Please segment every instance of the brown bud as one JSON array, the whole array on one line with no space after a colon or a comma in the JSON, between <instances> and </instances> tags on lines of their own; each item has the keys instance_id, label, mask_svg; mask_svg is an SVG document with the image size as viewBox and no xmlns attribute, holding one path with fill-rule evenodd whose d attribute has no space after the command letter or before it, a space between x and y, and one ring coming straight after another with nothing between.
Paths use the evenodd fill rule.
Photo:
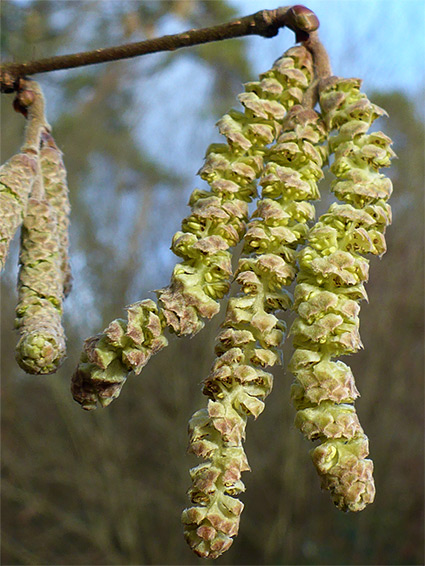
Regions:
<instances>
[{"instance_id":1,"label":"brown bud","mask_svg":"<svg viewBox=\"0 0 425 566\"><path fill-rule=\"evenodd\" d=\"M302 5L295 5L288 10L287 16L288 20L286 26L296 33L296 42L305 41L309 38L309 33L316 31L319 27L320 24L318 19L314 12L308 8Z\"/></svg>"}]
</instances>

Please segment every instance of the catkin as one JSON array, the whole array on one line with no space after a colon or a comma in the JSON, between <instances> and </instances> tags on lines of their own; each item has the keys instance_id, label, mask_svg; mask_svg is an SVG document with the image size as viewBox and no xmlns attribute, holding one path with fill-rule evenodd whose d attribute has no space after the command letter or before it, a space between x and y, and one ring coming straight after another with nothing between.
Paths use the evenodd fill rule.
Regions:
<instances>
[{"instance_id":1,"label":"catkin","mask_svg":"<svg viewBox=\"0 0 425 566\"><path fill-rule=\"evenodd\" d=\"M10 243L22 222L26 212L28 199L34 181L37 168L37 156L31 152L21 152L14 156L1 166L0 171L0 213L1 217L0 230L0 271L3 269L7 256Z\"/></svg>"},{"instance_id":2,"label":"catkin","mask_svg":"<svg viewBox=\"0 0 425 566\"><path fill-rule=\"evenodd\" d=\"M210 190L195 190L190 199L191 214L183 220L182 229L172 239L172 251L184 260L175 266L169 287L157 291L158 304L151 300L137 302L127 309L127 320L115 319L103 332L86 340L79 365L71 380L73 397L86 409L94 409L98 402L104 407L118 396L130 370L138 374L152 355L168 344L163 332L167 328L179 336L195 334L204 326L204 319L209 319L219 311L219 301L228 291L232 273L230 247L235 246L243 237L248 211L248 204L256 195L256 179L262 174L265 149L279 135L282 121L288 109L302 100L303 94L313 75L311 55L304 47L296 47L289 50L256 82L248 83L239 98L245 112L231 111L218 122L219 131L227 138L227 144L214 144L209 147L200 175L210 185Z\"/></svg>"},{"instance_id":3,"label":"catkin","mask_svg":"<svg viewBox=\"0 0 425 566\"><path fill-rule=\"evenodd\" d=\"M44 98L40 86L34 81L26 80L25 86L19 94L28 106L20 106L27 118L25 132L25 141L19 153L15 155L0 167L0 271L2 271L7 257L10 243L25 216L29 197L32 190L38 169L38 161L40 145L40 139L42 131L49 128L44 115Z\"/></svg>"},{"instance_id":4,"label":"catkin","mask_svg":"<svg viewBox=\"0 0 425 566\"><path fill-rule=\"evenodd\" d=\"M19 364L26 372L34 374L47 374L55 372L65 357L65 337L61 322L63 291L63 277L61 267L61 257L56 212L45 196L41 171L39 170L27 208L21 234L20 267L18 281L18 300L15 323L20 335L16 350L16 358Z\"/></svg>"},{"instance_id":5,"label":"catkin","mask_svg":"<svg viewBox=\"0 0 425 566\"><path fill-rule=\"evenodd\" d=\"M375 119L384 114L383 110L373 104L360 91L360 80L332 77L322 82L320 90L320 103L323 116L329 130L337 130L329 139L329 152L336 156L330 169L336 177L332 184L332 190L342 203L334 203L309 232L307 246L299 253L300 270L294 295L294 307L298 315L291 329L296 349L289 366L296 378L292 388L292 398L297 411L295 425L311 440L318 440L319 444L312 452L312 458L321 479L322 487L329 490L336 506L342 510L359 511L374 500L373 463L368 458L368 440L359 422L353 404L358 395L351 369L344 363L333 358L357 352L362 346L359 333L359 301L366 298L364 284L368 278L369 261L362 255L369 253L381 255L386 251L384 235L386 227L391 221L391 211L387 202L392 190L391 181L379 172L379 168L388 166L394 154L390 148L391 140L381 132L366 133Z\"/></svg>"},{"instance_id":6,"label":"catkin","mask_svg":"<svg viewBox=\"0 0 425 566\"><path fill-rule=\"evenodd\" d=\"M56 217L57 225L57 235L59 242L59 249L61 268L63 280L63 292L65 299L69 294L72 287L72 276L68 253L69 245L69 221L70 207L68 191L66 170L64 164L61 152L57 146L51 134L46 133L43 135L40 156L40 162L43 180L45 195Z\"/></svg>"},{"instance_id":7,"label":"catkin","mask_svg":"<svg viewBox=\"0 0 425 566\"><path fill-rule=\"evenodd\" d=\"M290 110L283 124L283 132L267 156L268 163L261 178L262 197L247 229L243 256L239 262L236 280L241 287L241 292L229 301L225 318L216 349L217 357L210 374L204 383L204 392L210 399L206 408L196 412L189 422L189 451L208 461L190 470L192 486L188 493L193 506L184 511L182 517L185 529L185 538L195 553L205 558L216 558L228 549L237 533L243 504L234 496L245 490L241 477L242 472L250 469L243 447L247 418L251 415L257 418L264 408L264 398L271 392L273 376L262 368L274 366L280 359L278 348L282 343L286 329L284 323L273 314L290 306L291 298L285 287L291 284L296 274L296 248L303 242L308 229L306 223L314 218L314 206L308 201L318 199L317 181L323 176L322 167L326 156L321 145L325 137L325 129L316 112L298 105Z\"/></svg>"}]
</instances>

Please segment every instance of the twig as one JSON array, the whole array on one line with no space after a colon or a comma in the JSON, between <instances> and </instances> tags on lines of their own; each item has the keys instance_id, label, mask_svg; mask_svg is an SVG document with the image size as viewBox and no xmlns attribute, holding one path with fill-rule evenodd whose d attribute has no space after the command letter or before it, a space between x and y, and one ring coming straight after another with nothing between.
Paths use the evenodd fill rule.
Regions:
<instances>
[{"instance_id":1,"label":"twig","mask_svg":"<svg viewBox=\"0 0 425 566\"><path fill-rule=\"evenodd\" d=\"M45 103L43 94L39 85L36 81L30 79L26 80L19 79L16 86L17 94L14 103L15 110L23 114L27 119L25 134L25 142L20 151L31 152L37 155L39 154L41 136L43 131L50 132L50 126L47 122L45 116Z\"/></svg>"},{"instance_id":2,"label":"twig","mask_svg":"<svg viewBox=\"0 0 425 566\"><path fill-rule=\"evenodd\" d=\"M295 32L297 41L303 41L308 39L310 33L316 30L319 26L319 22L315 14L304 6L296 5L291 7L281 7L274 10L263 10L240 19L208 28L194 29L179 34L169 35L145 41L91 51L53 57L39 60L20 63L7 63L0 66L0 84L1 92L12 92L17 90L18 78L39 73L72 68L119 60L156 52L167 51L172 51L176 49L205 43L250 35L259 35L265 37L274 37L282 27L287 27Z\"/></svg>"},{"instance_id":3,"label":"twig","mask_svg":"<svg viewBox=\"0 0 425 566\"><path fill-rule=\"evenodd\" d=\"M303 99L303 106L307 108L314 108L318 100L318 90L320 81L327 78L332 75L332 71L329 56L325 48L321 42L317 31L313 31L309 36L307 40L303 41L303 45L312 53L315 74L315 78L314 80L305 93Z\"/></svg>"}]
</instances>

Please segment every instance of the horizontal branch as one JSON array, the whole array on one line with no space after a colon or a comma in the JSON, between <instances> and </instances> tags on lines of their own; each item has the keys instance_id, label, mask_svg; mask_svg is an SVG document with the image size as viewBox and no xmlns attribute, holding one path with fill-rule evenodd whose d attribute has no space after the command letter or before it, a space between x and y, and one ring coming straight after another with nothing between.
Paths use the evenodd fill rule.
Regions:
<instances>
[{"instance_id":1,"label":"horizontal branch","mask_svg":"<svg viewBox=\"0 0 425 566\"><path fill-rule=\"evenodd\" d=\"M12 92L19 89L19 78L40 73L73 68L106 62L116 61L146 54L164 51L172 51L179 48L250 35L259 35L265 37L274 37L282 27L287 27L296 33L296 41L303 41L309 38L309 33L315 31L319 26L319 21L313 12L304 6L297 5L290 7L281 7L274 10L263 10L237 20L207 28L194 29L181 33L124 45L60 56L56 56L39 60L20 63L7 63L0 66L0 84L1 92Z\"/></svg>"}]
</instances>

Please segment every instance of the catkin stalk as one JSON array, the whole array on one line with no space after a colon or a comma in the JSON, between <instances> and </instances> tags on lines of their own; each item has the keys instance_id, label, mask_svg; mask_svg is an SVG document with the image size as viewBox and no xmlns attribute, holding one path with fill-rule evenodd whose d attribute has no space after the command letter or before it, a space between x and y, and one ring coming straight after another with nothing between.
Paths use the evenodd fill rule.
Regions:
<instances>
[{"instance_id":1,"label":"catkin stalk","mask_svg":"<svg viewBox=\"0 0 425 566\"><path fill-rule=\"evenodd\" d=\"M283 132L267 156L268 163L261 178L262 197L247 229L243 256L239 262L236 281L241 285L241 292L229 301L225 318L216 349L217 357L210 374L204 383L204 393L210 398L207 408L197 411L189 422L189 451L208 461L190 470L192 486L188 493L193 506L185 510L182 515L186 540L196 554L204 558L216 558L228 549L237 533L243 504L234 497L246 489L240 477L242 472L250 469L243 447L248 416L258 417L264 408L264 399L271 392L273 376L262 368L273 366L280 361L279 348L284 338L286 327L276 316L277 312L291 305L291 297L286 288L294 279L297 271L295 250L304 240L307 230L307 221L314 219L314 206L308 201L318 199L317 181L323 176L322 170L325 154L321 146L325 137L325 129L316 112L298 105L290 110L283 124Z\"/></svg>"},{"instance_id":2,"label":"catkin stalk","mask_svg":"<svg viewBox=\"0 0 425 566\"><path fill-rule=\"evenodd\" d=\"M231 111L218 122L219 131L227 138L227 144L214 144L209 147L200 175L209 185L209 190L195 190L190 199L191 213L182 223L182 229L173 237L172 250L184 260L175 266L169 287L157 291L158 301L146 300L130 305L127 310L127 320L115 319L103 332L86 340L79 365L71 380L73 397L86 409L94 409L98 402L104 407L118 396L129 372L139 373L152 355L168 344L163 332L167 328L179 336L195 334L204 326L204 319L209 319L219 311L219 301L228 291L232 273L230 248L236 245L243 237L248 211L248 204L256 195L256 180L262 173L265 147L276 139L280 132L282 122L288 109L302 100L303 93L312 77L312 58L304 47L296 47L291 49L255 82L245 84L246 92L238 96L245 112Z\"/></svg>"},{"instance_id":3,"label":"catkin stalk","mask_svg":"<svg viewBox=\"0 0 425 566\"><path fill-rule=\"evenodd\" d=\"M364 283L368 280L369 261L362 256L368 253L381 255L386 251L384 233L391 220L391 211L387 202L392 190L391 180L379 173L379 168L388 166L394 154L390 148L391 140L381 132L366 134L375 119L383 115L384 111L371 103L359 90L360 80L331 77L320 84L320 101L323 117L329 130L336 130L336 134L329 138L329 150L336 155L331 170L337 178L332 182L333 192L342 203L334 203L310 231L307 245L299 254L300 271L298 275L294 307L298 315L291 329L296 349L289 365L296 378L292 390L292 398L297 411L295 425L311 440L318 440L319 444L312 452L312 458L321 479L322 487L329 490L336 506L342 510L359 511L374 500L373 462L368 459L368 440L360 424L353 404L358 395L351 370L347 364L333 358L357 352L362 346L359 333L359 301L366 298Z\"/></svg>"}]
</instances>

